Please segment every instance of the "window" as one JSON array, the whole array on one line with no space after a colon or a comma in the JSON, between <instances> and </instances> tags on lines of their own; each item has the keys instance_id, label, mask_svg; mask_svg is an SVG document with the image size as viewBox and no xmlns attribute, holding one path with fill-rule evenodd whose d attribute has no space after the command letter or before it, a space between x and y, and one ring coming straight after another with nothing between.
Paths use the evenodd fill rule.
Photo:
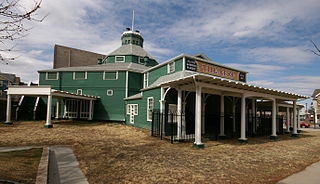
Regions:
<instances>
[{"instance_id":1,"label":"window","mask_svg":"<svg viewBox=\"0 0 320 184\"><path fill-rule=\"evenodd\" d=\"M127 115L132 115L130 114L134 115L138 115L138 104L127 104Z\"/></svg>"},{"instance_id":2,"label":"window","mask_svg":"<svg viewBox=\"0 0 320 184\"><path fill-rule=\"evenodd\" d=\"M46 80L58 80L59 73L57 72L46 72Z\"/></svg>"},{"instance_id":3,"label":"window","mask_svg":"<svg viewBox=\"0 0 320 184\"><path fill-rule=\"evenodd\" d=\"M80 80L87 79L87 72L73 72L73 80Z\"/></svg>"},{"instance_id":4,"label":"window","mask_svg":"<svg viewBox=\"0 0 320 184\"><path fill-rule=\"evenodd\" d=\"M107 91L107 96L113 96L113 90L109 89Z\"/></svg>"},{"instance_id":5,"label":"window","mask_svg":"<svg viewBox=\"0 0 320 184\"><path fill-rule=\"evenodd\" d=\"M117 80L118 78L118 72L104 72L103 76L103 80Z\"/></svg>"},{"instance_id":6,"label":"window","mask_svg":"<svg viewBox=\"0 0 320 184\"><path fill-rule=\"evenodd\" d=\"M83 93L82 89L77 89L76 93L80 95L82 95L82 91Z\"/></svg>"},{"instance_id":7,"label":"window","mask_svg":"<svg viewBox=\"0 0 320 184\"><path fill-rule=\"evenodd\" d=\"M0 96L2 96L2 92L3 93L1 89L0 91Z\"/></svg>"},{"instance_id":8,"label":"window","mask_svg":"<svg viewBox=\"0 0 320 184\"><path fill-rule=\"evenodd\" d=\"M166 73L171 73L175 71L175 62L172 62L167 65L168 66L167 69L168 72Z\"/></svg>"},{"instance_id":9,"label":"window","mask_svg":"<svg viewBox=\"0 0 320 184\"><path fill-rule=\"evenodd\" d=\"M148 87L148 79L149 73L145 73L144 76L144 88Z\"/></svg>"},{"instance_id":10,"label":"window","mask_svg":"<svg viewBox=\"0 0 320 184\"><path fill-rule=\"evenodd\" d=\"M154 106L154 101L153 97L148 97L147 100L147 121L152 121L152 114Z\"/></svg>"},{"instance_id":11,"label":"window","mask_svg":"<svg viewBox=\"0 0 320 184\"><path fill-rule=\"evenodd\" d=\"M125 62L125 56L115 56L115 62Z\"/></svg>"},{"instance_id":12,"label":"window","mask_svg":"<svg viewBox=\"0 0 320 184\"><path fill-rule=\"evenodd\" d=\"M3 81L0 81L0 87L4 86L3 85Z\"/></svg>"}]
</instances>

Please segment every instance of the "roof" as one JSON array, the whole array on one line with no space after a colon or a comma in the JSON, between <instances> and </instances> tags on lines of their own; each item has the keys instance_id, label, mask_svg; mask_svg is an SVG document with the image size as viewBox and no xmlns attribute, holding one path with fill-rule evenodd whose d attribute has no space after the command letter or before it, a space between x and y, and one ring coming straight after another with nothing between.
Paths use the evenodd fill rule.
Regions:
<instances>
[{"instance_id":1,"label":"roof","mask_svg":"<svg viewBox=\"0 0 320 184\"><path fill-rule=\"evenodd\" d=\"M101 97L97 96L96 96L81 94L72 93L64 91L52 89L51 86L9 86L7 93L9 94L16 95L36 96L46 96L51 95L54 97L71 98L75 99L94 100Z\"/></svg>"},{"instance_id":2,"label":"roof","mask_svg":"<svg viewBox=\"0 0 320 184\"><path fill-rule=\"evenodd\" d=\"M203 55L199 54L195 56L191 56L186 54L181 54L177 56L166 61L154 66L150 68L146 71L144 72L147 72L158 68L171 62L179 59L185 57L191 58L195 60L204 62L210 64L214 65L228 69L229 69L245 73L249 73L246 71L245 71L234 68L224 65L214 62L208 59L203 59L199 56L206 57Z\"/></svg>"},{"instance_id":3,"label":"roof","mask_svg":"<svg viewBox=\"0 0 320 184\"><path fill-rule=\"evenodd\" d=\"M109 54L108 55L108 56L125 55L134 55L142 57L146 57L146 56L152 59L155 59L150 55L141 47L137 45L129 44L127 45L123 45L114 51Z\"/></svg>"},{"instance_id":4,"label":"roof","mask_svg":"<svg viewBox=\"0 0 320 184\"><path fill-rule=\"evenodd\" d=\"M150 68L141 64L133 63L106 63L108 64L94 65L89 66L73 67L67 67L55 69L43 70L37 71L40 72L51 72L70 71L112 71L128 71L142 73L147 69Z\"/></svg>"},{"instance_id":5,"label":"roof","mask_svg":"<svg viewBox=\"0 0 320 184\"><path fill-rule=\"evenodd\" d=\"M313 99L314 98L320 93L320 89L315 89L312 95Z\"/></svg>"},{"instance_id":6,"label":"roof","mask_svg":"<svg viewBox=\"0 0 320 184\"><path fill-rule=\"evenodd\" d=\"M142 91L162 86L175 85L180 86L178 85L183 85L194 84L195 80L202 83L214 86L215 85L220 86L225 89L230 89L230 91L234 91L245 92L245 91L252 92L261 93L269 95L288 98L292 99L303 98L310 98L307 96L301 95L282 91L273 89L256 86L248 84L244 82L236 81L219 77L209 75L190 71L182 71L169 75L163 76L159 78L153 84L146 88L142 89Z\"/></svg>"},{"instance_id":7,"label":"roof","mask_svg":"<svg viewBox=\"0 0 320 184\"><path fill-rule=\"evenodd\" d=\"M142 94L140 93L133 95L124 99L125 100L131 100L138 99L142 98Z\"/></svg>"}]
</instances>

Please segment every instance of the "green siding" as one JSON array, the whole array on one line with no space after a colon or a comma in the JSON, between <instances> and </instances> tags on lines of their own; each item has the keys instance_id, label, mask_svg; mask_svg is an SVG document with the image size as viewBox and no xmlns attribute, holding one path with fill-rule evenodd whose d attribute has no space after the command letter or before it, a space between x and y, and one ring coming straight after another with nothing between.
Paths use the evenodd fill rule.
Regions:
<instances>
[{"instance_id":1,"label":"green siding","mask_svg":"<svg viewBox=\"0 0 320 184\"><path fill-rule=\"evenodd\" d=\"M129 122L130 118L129 115L126 115L126 123L133 126L150 129L151 127L151 122L147 121L147 101L148 97L153 97L154 99L154 110L156 110L160 109L160 101L159 103L161 90L160 88L156 88L151 90L145 91L143 93L143 97L140 99L132 100L128 100L127 99L126 104L138 104L138 116L135 116L134 124L130 124Z\"/></svg>"},{"instance_id":2,"label":"green siding","mask_svg":"<svg viewBox=\"0 0 320 184\"><path fill-rule=\"evenodd\" d=\"M178 72L183 70L183 59L178 59L180 60L176 60L175 63L175 72Z\"/></svg>"},{"instance_id":3,"label":"green siding","mask_svg":"<svg viewBox=\"0 0 320 184\"><path fill-rule=\"evenodd\" d=\"M55 89L76 93L76 89L83 89L83 94L97 96L101 98L95 101L94 110L95 112L93 117L97 120L103 120L124 121L125 117L125 108L123 99L125 96L125 88L126 72L118 72L118 80L103 80L103 72L87 72L87 80L73 80L73 72L60 72L60 81L45 80L45 73L40 73L39 85L51 85ZM113 96L107 96L106 92L109 88L113 90Z\"/></svg>"},{"instance_id":4,"label":"green siding","mask_svg":"<svg viewBox=\"0 0 320 184\"><path fill-rule=\"evenodd\" d=\"M150 85L155 82L158 78L164 75L167 75L167 65L164 65L160 67L148 72L149 73L148 80L148 85Z\"/></svg>"},{"instance_id":5,"label":"green siding","mask_svg":"<svg viewBox=\"0 0 320 184\"><path fill-rule=\"evenodd\" d=\"M143 87L143 74L139 73L128 72L128 96L131 96L136 94L140 92L140 89L144 88Z\"/></svg>"}]
</instances>

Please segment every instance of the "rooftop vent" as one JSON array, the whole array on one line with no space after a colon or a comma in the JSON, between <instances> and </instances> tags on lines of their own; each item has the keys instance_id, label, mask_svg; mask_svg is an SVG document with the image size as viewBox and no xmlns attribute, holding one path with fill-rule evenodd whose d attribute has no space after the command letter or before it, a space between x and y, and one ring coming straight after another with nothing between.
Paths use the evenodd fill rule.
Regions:
<instances>
[{"instance_id":1,"label":"rooftop vent","mask_svg":"<svg viewBox=\"0 0 320 184\"><path fill-rule=\"evenodd\" d=\"M125 29L128 31L132 30L128 27Z\"/></svg>"},{"instance_id":2,"label":"rooftop vent","mask_svg":"<svg viewBox=\"0 0 320 184\"><path fill-rule=\"evenodd\" d=\"M134 32L141 33L139 32L141 31L137 30Z\"/></svg>"}]
</instances>

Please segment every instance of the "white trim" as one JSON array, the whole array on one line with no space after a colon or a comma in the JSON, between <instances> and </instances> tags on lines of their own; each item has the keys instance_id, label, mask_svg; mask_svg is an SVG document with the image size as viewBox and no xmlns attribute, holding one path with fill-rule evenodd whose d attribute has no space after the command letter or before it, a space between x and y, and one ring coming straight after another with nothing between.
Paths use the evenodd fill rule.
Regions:
<instances>
[{"instance_id":1,"label":"white trim","mask_svg":"<svg viewBox=\"0 0 320 184\"><path fill-rule=\"evenodd\" d=\"M126 84L125 89L125 98L129 97L128 96L128 71L126 71L126 82L125 86Z\"/></svg>"},{"instance_id":2,"label":"white trim","mask_svg":"<svg viewBox=\"0 0 320 184\"><path fill-rule=\"evenodd\" d=\"M148 86L149 72L148 72L144 73L144 75L143 84L144 88L148 87Z\"/></svg>"},{"instance_id":3,"label":"white trim","mask_svg":"<svg viewBox=\"0 0 320 184\"><path fill-rule=\"evenodd\" d=\"M118 71L105 71L103 73L103 80L118 80ZM114 73L115 72L116 74L116 78L114 79L106 79L105 77L105 73Z\"/></svg>"},{"instance_id":4,"label":"white trim","mask_svg":"<svg viewBox=\"0 0 320 184\"><path fill-rule=\"evenodd\" d=\"M121 62L125 62L125 56L115 56L115 63L119 62L123 63ZM117 61L117 58L121 58L119 57L123 58L123 61Z\"/></svg>"},{"instance_id":5,"label":"white trim","mask_svg":"<svg viewBox=\"0 0 320 184\"><path fill-rule=\"evenodd\" d=\"M174 73L175 72L175 68L176 62L174 61L167 64L167 73L169 74L170 73ZM173 70L171 71L170 65L174 66L173 67Z\"/></svg>"},{"instance_id":6,"label":"white trim","mask_svg":"<svg viewBox=\"0 0 320 184\"><path fill-rule=\"evenodd\" d=\"M186 60L185 55L182 59L182 69L184 72L185 69L186 62L185 58Z\"/></svg>"},{"instance_id":7,"label":"white trim","mask_svg":"<svg viewBox=\"0 0 320 184\"><path fill-rule=\"evenodd\" d=\"M126 113L127 115L131 115L131 111L132 109L130 108L135 108L136 106L136 112L133 113L133 115L139 115L138 104L127 104L126 112L127 111Z\"/></svg>"},{"instance_id":8,"label":"white trim","mask_svg":"<svg viewBox=\"0 0 320 184\"><path fill-rule=\"evenodd\" d=\"M76 94L78 94L82 95L83 94L83 90L81 89L77 89L76 92Z\"/></svg>"},{"instance_id":9,"label":"white trim","mask_svg":"<svg viewBox=\"0 0 320 184\"><path fill-rule=\"evenodd\" d=\"M46 72L46 80L58 80L59 78L59 72ZM49 79L48 77L48 73L56 73L57 75L56 74L56 79Z\"/></svg>"},{"instance_id":10,"label":"white trim","mask_svg":"<svg viewBox=\"0 0 320 184\"><path fill-rule=\"evenodd\" d=\"M86 80L87 78L87 71L75 71L73 73L73 80ZM85 78L76 79L75 76L75 75L77 72L80 73L81 72L85 72Z\"/></svg>"},{"instance_id":11,"label":"white trim","mask_svg":"<svg viewBox=\"0 0 320 184\"><path fill-rule=\"evenodd\" d=\"M151 109L151 114L154 108L154 98L152 97L148 97L147 100L147 121L152 121L152 114L150 118L149 112ZM150 109L149 100L150 99L152 99L152 106Z\"/></svg>"},{"instance_id":12,"label":"white trim","mask_svg":"<svg viewBox=\"0 0 320 184\"><path fill-rule=\"evenodd\" d=\"M113 96L113 94L114 94L112 89L108 89L106 93L107 93L107 96Z\"/></svg>"}]
</instances>

